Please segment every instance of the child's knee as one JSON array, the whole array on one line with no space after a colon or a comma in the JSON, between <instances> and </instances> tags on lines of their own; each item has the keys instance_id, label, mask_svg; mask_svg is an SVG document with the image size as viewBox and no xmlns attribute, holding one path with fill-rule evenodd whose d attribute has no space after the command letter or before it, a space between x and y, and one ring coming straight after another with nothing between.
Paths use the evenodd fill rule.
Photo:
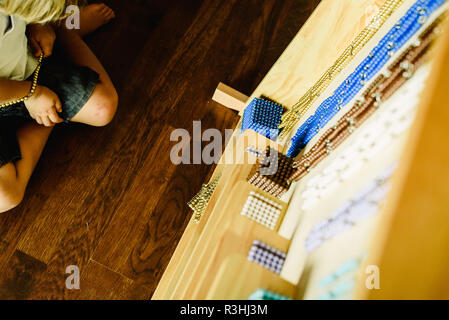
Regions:
<instances>
[{"instance_id":1,"label":"child's knee","mask_svg":"<svg viewBox=\"0 0 449 320\"><path fill-rule=\"evenodd\" d=\"M115 115L117 109L118 103L118 95L114 87L110 88L103 87L98 92L95 100L95 104L93 112L94 122L96 126L106 126L111 122Z\"/></svg>"},{"instance_id":2,"label":"child's knee","mask_svg":"<svg viewBox=\"0 0 449 320\"><path fill-rule=\"evenodd\" d=\"M24 192L19 188L17 184L12 183L8 181L4 181L4 179L0 179L0 213L6 212L18 206L22 201L24 196Z\"/></svg>"}]
</instances>

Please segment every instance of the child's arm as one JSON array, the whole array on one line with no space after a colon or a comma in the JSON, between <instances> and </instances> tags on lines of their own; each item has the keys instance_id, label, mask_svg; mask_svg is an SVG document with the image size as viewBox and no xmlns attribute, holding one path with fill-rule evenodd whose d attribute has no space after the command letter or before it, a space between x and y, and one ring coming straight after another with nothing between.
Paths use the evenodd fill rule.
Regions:
<instances>
[{"instance_id":1,"label":"child's arm","mask_svg":"<svg viewBox=\"0 0 449 320\"><path fill-rule=\"evenodd\" d=\"M6 103L6 102L19 99L25 96L29 93L31 86L31 81L19 81L11 80L3 78L0 78L0 104Z\"/></svg>"},{"instance_id":2,"label":"child's arm","mask_svg":"<svg viewBox=\"0 0 449 320\"><path fill-rule=\"evenodd\" d=\"M61 103L56 93L44 86L37 86L34 94L29 99L25 101L25 105L31 117L36 120L37 123L47 126L52 126L63 121L59 116L57 112L61 112L62 110ZM30 92L31 82L27 81L17 81L6 79L0 79L0 104L10 101L19 99L25 96Z\"/></svg>"}]
</instances>

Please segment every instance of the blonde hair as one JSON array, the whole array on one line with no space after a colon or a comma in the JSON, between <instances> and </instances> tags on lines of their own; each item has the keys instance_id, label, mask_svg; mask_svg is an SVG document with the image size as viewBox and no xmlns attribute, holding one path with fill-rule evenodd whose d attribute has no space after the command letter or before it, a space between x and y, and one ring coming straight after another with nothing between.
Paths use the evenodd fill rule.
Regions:
<instances>
[{"instance_id":1,"label":"blonde hair","mask_svg":"<svg viewBox=\"0 0 449 320\"><path fill-rule=\"evenodd\" d=\"M66 11L66 7L70 5L78 5L84 1L72 0L0 0L0 7L4 12L5 14L18 16L29 23L44 23L61 20L67 16Z\"/></svg>"}]
</instances>

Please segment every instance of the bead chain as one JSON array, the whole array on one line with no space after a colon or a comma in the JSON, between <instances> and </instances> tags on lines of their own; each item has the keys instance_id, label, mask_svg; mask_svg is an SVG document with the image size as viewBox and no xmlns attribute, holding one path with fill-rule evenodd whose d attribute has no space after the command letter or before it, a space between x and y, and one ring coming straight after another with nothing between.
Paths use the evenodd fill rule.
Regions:
<instances>
[{"instance_id":1,"label":"bead chain","mask_svg":"<svg viewBox=\"0 0 449 320\"><path fill-rule=\"evenodd\" d=\"M391 177L394 173L396 168L396 164L388 167L374 180L369 183L362 189L350 200L344 203L332 213L331 217L316 223L307 236L304 244L307 252L311 252L315 250L325 242L340 234L369 217L379 212L379 208L385 200L390 187L389 182ZM368 206L362 206L363 202Z\"/></svg>"},{"instance_id":2,"label":"bead chain","mask_svg":"<svg viewBox=\"0 0 449 320\"><path fill-rule=\"evenodd\" d=\"M319 141L316 147L311 153L306 155L300 162L295 164L298 169L289 180L297 181L309 173L311 169L319 163L341 144L344 140L370 116L380 106L376 106L377 101L370 97L367 101L368 102L365 107L358 110L352 110L351 114L359 111L359 114L353 115L349 114L342 118L342 119L336 127L329 129L324 139ZM392 82L385 92L373 94L376 96L380 96L384 99L386 99L394 93L407 79L404 74L412 72L409 69L405 70L401 67L394 71L395 74L400 74L400 78L396 77L394 82ZM415 68L422 62L421 56L420 59L409 65Z\"/></svg>"},{"instance_id":3,"label":"bead chain","mask_svg":"<svg viewBox=\"0 0 449 320\"><path fill-rule=\"evenodd\" d=\"M387 0L378 13L370 23L353 41L350 45L336 61L321 77L291 109L283 115L281 126L279 127L283 129L280 135L280 139L285 138L288 133L292 130L294 126L309 108L311 105L329 85L334 78L348 65L353 58L366 44L384 24L397 8L401 6L404 0Z\"/></svg>"},{"instance_id":4,"label":"bead chain","mask_svg":"<svg viewBox=\"0 0 449 320\"><path fill-rule=\"evenodd\" d=\"M27 101L34 94L37 87L38 78L43 59L43 54L41 54L38 60L38 64L34 72L32 83L29 93L25 96L19 99L0 104L0 109L6 107L11 106L18 103Z\"/></svg>"},{"instance_id":5,"label":"bead chain","mask_svg":"<svg viewBox=\"0 0 449 320\"><path fill-rule=\"evenodd\" d=\"M425 88L425 84L430 72L430 64L425 63L422 67L418 68L411 79L406 82L392 97L382 103L381 108L371 116L368 122L357 129L357 135L352 137L350 141L338 147L341 151L325 167L317 166L311 172L312 177L305 181L300 182L301 188L300 196L301 200L301 210L306 211L312 208L319 202L324 200L331 193L339 188L362 169L365 163L369 162L387 148L399 146L404 133L408 131L416 115L420 96Z\"/></svg>"},{"instance_id":6,"label":"bead chain","mask_svg":"<svg viewBox=\"0 0 449 320\"><path fill-rule=\"evenodd\" d=\"M298 181L308 173L312 167L314 167L339 145L374 112L380 107L380 99L385 101L408 79L412 76L412 71L418 67L423 61L423 55L429 48L433 42L437 28L443 17L439 17L422 35L422 39L412 45L396 61L391 69L387 71L388 77L384 75L380 75L365 92L363 98L357 102L353 108L343 116L335 126L327 130L326 132L307 154L303 156L300 160L295 162L294 166L298 170L290 177L289 181Z\"/></svg>"},{"instance_id":7,"label":"bead chain","mask_svg":"<svg viewBox=\"0 0 449 320\"><path fill-rule=\"evenodd\" d=\"M427 20L428 17L446 1L444 0L420 0L415 3L392 29L387 34L371 52L368 56L342 84L334 91L333 95L326 99L298 130L295 135L291 140L292 144L287 153L288 157L295 157L307 144L345 105L349 103L366 84L388 61L421 27Z\"/></svg>"},{"instance_id":8,"label":"bead chain","mask_svg":"<svg viewBox=\"0 0 449 320\"><path fill-rule=\"evenodd\" d=\"M190 208L194 211L193 218L193 222L197 224L199 223L202 217L211 197L217 186L221 176L220 172L209 184L204 184L199 192L187 203Z\"/></svg>"}]
</instances>

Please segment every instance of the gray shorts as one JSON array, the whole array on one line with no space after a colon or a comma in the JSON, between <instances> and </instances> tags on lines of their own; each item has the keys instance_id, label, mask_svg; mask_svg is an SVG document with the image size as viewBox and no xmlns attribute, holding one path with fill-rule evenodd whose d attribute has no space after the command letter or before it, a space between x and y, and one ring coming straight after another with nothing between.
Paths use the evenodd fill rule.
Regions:
<instances>
[{"instance_id":1,"label":"gray shorts","mask_svg":"<svg viewBox=\"0 0 449 320\"><path fill-rule=\"evenodd\" d=\"M77 66L63 58L57 56L54 56L44 59L39 75L38 84L49 88L57 94L62 104L62 112L59 114L65 122L69 122L80 110L86 103L98 83L99 79L99 74L87 67ZM19 145L16 134L18 128L24 123L28 121L34 121L30 116L23 102L4 108L0 108L0 167L8 163L17 161L21 159L21 154Z\"/></svg>"}]
</instances>

